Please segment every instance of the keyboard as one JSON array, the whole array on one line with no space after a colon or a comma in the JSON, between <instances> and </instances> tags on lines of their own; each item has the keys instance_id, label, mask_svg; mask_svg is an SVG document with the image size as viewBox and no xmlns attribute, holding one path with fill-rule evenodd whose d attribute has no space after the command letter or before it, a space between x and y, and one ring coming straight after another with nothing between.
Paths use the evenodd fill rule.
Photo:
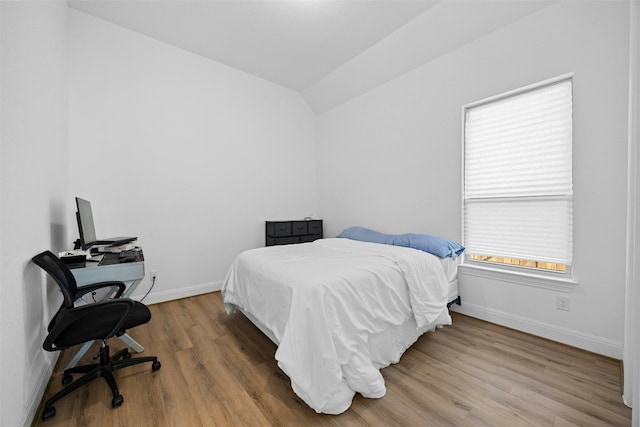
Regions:
<instances>
[{"instance_id":1,"label":"keyboard","mask_svg":"<svg viewBox=\"0 0 640 427\"><path fill-rule=\"evenodd\" d=\"M139 262L144 261L143 254L141 250L127 250L117 253L104 253L102 260L97 264L100 266L117 264L131 262Z\"/></svg>"},{"instance_id":2,"label":"keyboard","mask_svg":"<svg viewBox=\"0 0 640 427\"><path fill-rule=\"evenodd\" d=\"M126 258L133 257L137 258L140 254L141 256L141 251L137 250L125 250L118 253L118 254L120 258Z\"/></svg>"}]
</instances>

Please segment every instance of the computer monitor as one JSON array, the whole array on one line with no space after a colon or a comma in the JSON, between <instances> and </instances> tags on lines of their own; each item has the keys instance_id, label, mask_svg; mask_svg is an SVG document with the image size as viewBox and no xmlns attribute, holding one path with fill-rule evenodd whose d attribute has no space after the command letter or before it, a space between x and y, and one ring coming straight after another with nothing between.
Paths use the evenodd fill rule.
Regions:
<instances>
[{"instance_id":1,"label":"computer monitor","mask_svg":"<svg viewBox=\"0 0 640 427\"><path fill-rule=\"evenodd\" d=\"M88 200L77 197L75 197L77 209L76 214L80 238L79 239L80 247L85 250L96 244L97 241L94 223L91 204Z\"/></svg>"}]
</instances>

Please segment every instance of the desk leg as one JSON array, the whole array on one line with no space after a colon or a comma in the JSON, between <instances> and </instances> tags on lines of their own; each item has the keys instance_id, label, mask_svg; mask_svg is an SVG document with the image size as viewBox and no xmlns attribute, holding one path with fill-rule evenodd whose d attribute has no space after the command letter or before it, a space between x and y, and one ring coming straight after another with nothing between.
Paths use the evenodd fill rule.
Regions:
<instances>
[{"instance_id":1,"label":"desk leg","mask_svg":"<svg viewBox=\"0 0 640 427\"><path fill-rule=\"evenodd\" d=\"M76 354L68 364L65 368L65 370L68 369L75 367L75 366L78 362L85 354L91 346L92 345L94 341L88 341L90 342L85 342L78 352Z\"/></svg>"},{"instance_id":2,"label":"desk leg","mask_svg":"<svg viewBox=\"0 0 640 427\"><path fill-rule=\"evenodd\" d=\"M142 279L138 279L130 282L122 296L122 298L130 298L131 295L142 281Z\"/></svg>"},{"instance_id":3,"label":"desk leg","mask_svg":"<svg viewBox=\"0 0 640 427\"><path fill-rule=\"evenodd\" d=\"M65 368L65 370L76 366L76 365L85 354L93 343L95 341L91 341L83 344L83 345ZM140 353L144 351L145 348L127 334L126 333L118 338L122 341L134 351ZM141 278L131 282L122 296L124 298L129 297L141 282ZM81 298L75 302L77 306L89 303ZM103 300L109 299L112 295L107 295Z\"/></svg>"},{"instance_id":4,"label":"desk leg","mask_svg":"<svg viewBox=\"0 0 640 427\"><path fill-rule=\"evenodd\" d=\"M130 347L134 352L140 353L144 351L144 347L142 346L136 341L127 334L126 333L118 338ZM141 279L135 280L128 286L122 297L125 298L129 298L134 291L141 282Z\"/></svg>"},{"instance_id":5,"label":"desk leg","mask_svg":"<svg viewBox=\"0 0 640 427\"><path fill-rule=\"evenodd\" d=\"M130 347L134 351L138 353L140 353L144 351L144 347L142 346L136 341L127 334L126 333L119 337L118 338Z\"/></svg>"},{"instance_id":6,"label":"desk leg","mask_svg":"<svg viewBox=\"0 0 640 427\"><path fill-rule=\"evenodd\" d=\"M144 351L144 347L142 346L136 341L127 334L126 333L118 338L122 341L130 347L131 347L134 352L140 353ZM122 297L125 298L129 298L131 295L141 282L142 279L135 280L128 286Z\"/></svg>"}]
</instances>

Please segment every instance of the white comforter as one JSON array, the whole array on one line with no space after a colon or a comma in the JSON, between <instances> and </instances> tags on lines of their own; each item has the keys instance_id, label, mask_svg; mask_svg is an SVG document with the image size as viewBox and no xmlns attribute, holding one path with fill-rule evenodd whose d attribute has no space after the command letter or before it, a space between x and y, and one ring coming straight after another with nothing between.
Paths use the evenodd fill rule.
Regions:
<instances>
[{"instance_id":1,"label":"white comforter","mask_svg":"<svg viewBox=\"0 0 640 427\"><path fill-rule=\"evenodd\" d=\"M290 377L294 392L317 412L338 414L350 407L355 391L372 398L382 397L386 390L379 368L398 362L401 355L421 334L438 326L452 323L447 309L448 285L442 265L435 256L414 249L342 239L323 239L310 243L260 248L241 253L232 264L222 287L223 300L229 313L238 308L250 314L272 332L279 345L275 356L281 369ZM381 340L386 331L405 328L411 329L409 334L393 333Z\"/></svg>"}]
</instances>

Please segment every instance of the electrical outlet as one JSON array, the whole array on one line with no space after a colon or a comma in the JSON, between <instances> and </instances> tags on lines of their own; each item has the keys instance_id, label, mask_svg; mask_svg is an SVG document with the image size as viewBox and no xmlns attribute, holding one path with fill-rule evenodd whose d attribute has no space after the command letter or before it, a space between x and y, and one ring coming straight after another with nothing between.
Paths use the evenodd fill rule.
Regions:
<instances>
[{"instance_id":1,"label":"electrical outlet","mask_svg":"<svg viewBox=\"0 0 640 427\"><path fill-rule=\"evenodd\" d=\"M567 296L562 296L558 295L557 298L556 307L558 310L569 311L570 311L570 298Z\"/></svg>"},{"instance_id":2,"label":"electrical outlet","mask_svg":"<svg viewBox=\"0 0 640 427\"><path fill-rule=\"evenodd\" d=\"M150 278L152 283L158 280L158 276L159 272L156 270L154 270L150 272Z\"/></svg>"}]
</instances>

